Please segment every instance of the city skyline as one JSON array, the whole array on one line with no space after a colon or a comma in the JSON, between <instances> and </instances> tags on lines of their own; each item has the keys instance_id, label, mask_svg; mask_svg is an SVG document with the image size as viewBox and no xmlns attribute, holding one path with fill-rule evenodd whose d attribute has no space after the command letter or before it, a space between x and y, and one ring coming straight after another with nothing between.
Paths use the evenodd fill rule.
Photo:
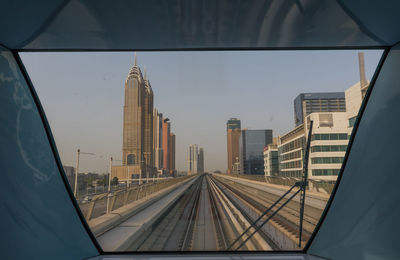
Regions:
<instances>
[{"instance_id":1,"label":"city skyline","mask_svg":"<svg viewBox=\"0 0 400 260\"><path fill-rule=\"evenodd\" d=\"M162 114L154 106L154 93L149 79L145 67L143 76L141 70L137 62L137 57L135 52L134 59L134 65L130 70L125 82L124 102L123 113L123 126L122 165L111 165L112 175L121 180L129 180L139 176L144 177L174 176L175 170L175 135L171 131L171 124L168 118L163 118ZM160 162L160 156L162 156L162 160Z\"/></svg>"},{"instance_id":2,"label":"city skyline","mask_svg":"<svg viewBox=\"0 0 400 260\"><path fill-rule=\"evenodd\" d=\"M256 129L273 129L277 135L293 128L293 99L301 92L343 91L350 86L359 81L356 51L335 51L325 52L323 57L317 57L322 51L304 52L264 52L260 52L138 53L139 64L147 65L156 92L160 93L154 100L155 106L174 121L174 131L177 135L176 152L177 170L185 170L185 148L191 143L201 143L207 152L205 171L226 170L226 121L231 117L241 118L243 128ZM88 171L107 172L108 156L121 159L121 152L116 148L109 145L114 139L121 146L119 138L121 131L116 127L112 132L109 126L123 118L114 112L122 107L119 86L114 83L120 81L119 74L126 74L130 67L124 65L127 61L132 64L132 52L128 53L107 53L102 55L85 53L77 55L85 58L80 65L85 69L73 68L71 64L82 59L75 54L73 58L61 53L46 54L42 60L36 58L34 53L24 53L22 56L41 100L52 129L62 161L66 165L74 165L74 154L77 148L94 153L98 156L86 157L82 162L82 172ZM52 83L53 79L43 79L40 64L47 62L47 68L57 79L64 78L65 66L69 65L67 70L82 82L74 84L71 78L57 85ZM370 79L380 57L381 51L366 51L366 77ZM100 100L91 100L87 89L101 87L94 97ZM100 130L88 138L86 134L89 128ZM97 104L103 112L96 116L93 111ZM106 96L110 88L116 92L116 97ZM55 108L56 104L68 104L65 109ZM285 68L289 77L284 77L284 73L275 70ZM304 63L311 72L305 72L300 62ZM217 98L226 96L227 105ZM176 61L168 67L173 55ZM340 71L341 78L335 77L335 72ZM91 123L81 121L85 118L90 118ZM325 66L324 73L320 71L322 64ZM108 64L101 65L106 59ZM75 128L70 131L71 123ZM242 87L246 82L246 90ZM77 117L77 111L82 112Z\"/></svg>"}]
</instances>

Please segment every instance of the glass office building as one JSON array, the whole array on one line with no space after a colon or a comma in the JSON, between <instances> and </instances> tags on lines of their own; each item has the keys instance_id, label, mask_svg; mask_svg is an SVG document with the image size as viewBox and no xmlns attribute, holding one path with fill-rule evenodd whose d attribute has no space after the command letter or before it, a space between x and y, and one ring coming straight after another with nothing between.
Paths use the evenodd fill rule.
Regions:
<instances>
[{"instance_id":1,"label":"glass office building","mask_svg":"<svg viewBox=\"0 0 400 260\"><path fill-rule=\"evenodd\" d=\"M264 154L263 156L264 147L272 143L272 130L268 129L258 130L246 130L242 130L239 140L240 168L240 174L257 175L264 175Z\"/></svg>"}]
</instances>

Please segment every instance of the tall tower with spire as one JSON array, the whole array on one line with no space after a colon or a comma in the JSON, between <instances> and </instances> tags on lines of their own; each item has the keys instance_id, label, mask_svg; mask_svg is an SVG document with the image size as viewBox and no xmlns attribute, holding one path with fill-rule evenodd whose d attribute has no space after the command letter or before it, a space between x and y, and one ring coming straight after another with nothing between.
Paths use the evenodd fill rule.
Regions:
<instances>
[{"instance_id":1,"label":"tall tower with spire","mask_svg":"<svg viewBox=\"0 0 400 260\"><path fill-rule=\"evenodd\" d=\"M136 53L135 52L134 65L130 70L125 82L125 91L123 113L123 132L122 165L118 166L112 166L112 175L116 177L120 180L129 182L140 175L143 177L153 177L157 172L157 168L161 167L160 163L156 167L155 162L155 151L160 152L161 142L161 136L160 129L162 129L161 122L162 115L154 107L154 96L151 84L148 79L146 69L143 77L140 67L138 66ZM154 138L156 134L160 138ZM157 124L154 126L155 120Z\"/></svg>"},{"instance_id":2,"label":"tall tower with spire","mask_svg":"<svg viewBox=\"0 0 400 260\"><path fill-rule=\"evenodd\" d=\"M131 69L125 82L125 94L123 128L123 165L135 166L141 170L142 170L143 161L144 143L145 115L144 111L145 103L145 85L143 76L137 63L136 52L135 54L134 65Z\"/></svg>"}]
</instances>

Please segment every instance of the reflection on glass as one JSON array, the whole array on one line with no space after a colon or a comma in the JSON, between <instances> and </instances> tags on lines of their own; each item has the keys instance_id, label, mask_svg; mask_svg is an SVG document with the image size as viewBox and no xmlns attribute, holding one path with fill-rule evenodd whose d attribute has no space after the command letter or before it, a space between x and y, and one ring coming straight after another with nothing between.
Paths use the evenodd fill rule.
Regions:
<instances>
[{"instance_id":1,"label":"reflection on glass","mask_svg":"<svg viewBox=\"0 0 400 260\"><path fill-rule=\"evenodd\" d=\"M369 82L364 75L371 75L381 55L381 51L367 51L367 70L361 65L357 66L356 51L306 52L177 52L128 54L124 53L84 53L74 54L52 53L43 54L27 53L22 55L36 87L50 122L71 188L92 231L105 251L199 251L240 250L301 250L309 239L324 209L341 168L350 136ZM300 212L301 184L306 172L308 177L304 214ZM363 53L359 53L359 60L364 61Z\"/></svg>"}]
</instances>

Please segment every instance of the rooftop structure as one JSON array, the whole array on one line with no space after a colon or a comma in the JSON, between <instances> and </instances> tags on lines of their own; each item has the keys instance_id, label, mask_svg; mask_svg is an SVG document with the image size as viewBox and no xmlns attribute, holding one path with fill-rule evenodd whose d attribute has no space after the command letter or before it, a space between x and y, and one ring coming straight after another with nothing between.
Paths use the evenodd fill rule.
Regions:
<instances>
[{"instance_id":1,"label":"rooftop structure","mask_svg":"<svg viewBox=\"0 0 400 260\"><path fill-rule=\"evenodd\" d=\"M315 112L345 112L346 110L345 96L344 92L323 92L321 93L302 93L297 96L294 101L294 115L295 125L297 126L304 123L304 118L308 115Z\"/></svg>"}]
</instances>

